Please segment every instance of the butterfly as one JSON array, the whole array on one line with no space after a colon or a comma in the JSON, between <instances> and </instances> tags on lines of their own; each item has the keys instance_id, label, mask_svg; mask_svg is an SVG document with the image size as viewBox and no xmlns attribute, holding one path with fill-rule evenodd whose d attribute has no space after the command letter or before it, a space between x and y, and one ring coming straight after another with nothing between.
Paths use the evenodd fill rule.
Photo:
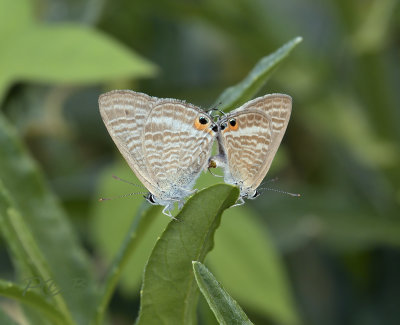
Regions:
<instances>
[{"instance_id":1,"label":"butterfly","mask_svg":"<svg viewBox=\"0 0 400 325\"><path fill-rule=\"evenodd\" d=\"M282 94L271 94L251 100L240 107L225 115L219 118L218 123L218 133L217 137L219 154L209 159L209 168L223 167L224 173L224 182L235 185L240 188L240 196L237 205L244 204L244 198L253 199L257 197L260 193L257 189L268 171L286 130L291 113L292 103L292 97Z\"/></svg>"},{"instance_id":2,"label":"butterfly","mask_svg":"<svg viewBox=\"0 0 400 325\"><path fill-rule=\"evenodd\" d=\"M185 198L194 193L193 187L200 173L207 168L209 158L211 154L212 146L219 128L210 115L194 105L175 99L161 99L141 93L128 90L116 90L100 95L99 100L99 107L102 119L111 137L126 161L139 179L150 192L144 197L151 204L164 206L163 213L172 217L171 211L177 201L179 210L183 205Z\"/></svg>"},{"instance_id":3,"label":"butterfly","mask_svg":"<svg viewBox=\"0 0 400 325\"><path fill-rule=\"evenodd\" d=\"M215 122L210 114L191 104L175 99L162 99L127 90L115 90L99 96L99 107L102 118L109 133L122 155L136 175L149 191L145 197L150 204L164 205L163 213L170 216L176 202L179 209L183 206L185 198L194 193L193 187L201 172L207 168L222 167L224 171L224 182L240 187L240 197L237 205L244 203L244 198L253 199L259 195L257 189L269 168L285 132L291 112L292 101L290 96L279 94L266 95L250 101L228 114L224 114ZM216 138L218 142L219 153L211 158L212 145Z\"/></svg>"}]
</instances>

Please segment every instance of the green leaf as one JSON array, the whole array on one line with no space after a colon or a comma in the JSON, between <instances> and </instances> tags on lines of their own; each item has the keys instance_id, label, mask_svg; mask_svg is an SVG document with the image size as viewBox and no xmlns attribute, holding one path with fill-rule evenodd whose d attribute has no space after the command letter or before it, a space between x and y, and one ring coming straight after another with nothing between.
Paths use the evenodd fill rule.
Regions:
<instances>
[{"instance_id":1,"label":"green leaf","mask_svg":"<svg viewBox=\"0 0 400 325\"><path fill-rule=\"evenodd\" d=\"M0 222L2 234L9 244L10 249L13 255L17 257L18 261L20 267L30 271L32 277L40 279L43 282L53 279L53 276L31 233L19 212L13 207L8 194L4 188L0 179ZM68 309L62 296L58 294L50 295L57 307L61 310L66 321L66 323L72 324L73 323Z\"/></svg>"},{"instance_id":2,"label":"green leaf","mask_svg":"<svg viewBox=\"0 0 400 325\"><path fill-rule=\"evenodd\" d=\"M151 76L155 71L155 67L146 60L135 54L112 39L90 28L71 24L59 24L53 27L47 26L39 26L22 34L17 39L13 41L12 48L7 51L9 56L6 66L1 67L3 71L8 71L15 78L21 80L55 83L91 83L120 78Z\"/></svg>"},{"instance_id":3,"label":"green leaf","mask_svg":"<svg viewBox=\"0 0 400 325\"><path fill-rule=\"evenodd\" d=\"M94 281L90 273L90 265L87 257L73 232L65 214L58 202L49 190L40 171L21 143L15 131L0 113L0 179L9 193L15 207L15 211L19 212L20 216L19 220L21 228L16 229L19 238L23 238L25 234L23 229L28 229L37 245L38 249L49 267L49 271L56 285L63 290L60 294L64 299L75 320L80 324L87 324L87 320L93 313L94 293ZM29 277L33 276L28 268L24 267L20 255L16 254L11 250L12 258L20 276ZM15 236L11 237L4 236L10 248L18 244ZM50 279L41 279L45 281Z\"/></svg>"},{"instance_id":4,"label":"green leaf","mask_svg":"<svg viewBox=\"0 0 400 325\"><path fill-rule=\"evenodd\" d=\"M178 221L171 221L162 235L157 241L146 267L141 294L141 304L139 317L137 321L138 325L164 324L189 325L195 322L198 292L191 265L193 260L203 261L206 255L213 248L213 238L215 231L219 225L222 212L236 202L239 193L238 188L223 184L219 184L200 191L189 199L177 217Z\"/></svg>"},{"instance_id":5,"label":"green leaf","mask_svg":"<svg viewBox=\"0 0 400 325\"><path fill-rule=\"evenodd\" d=\"M201 292L203 294L219 323L224 325L241 324L253 324L248 318L237 302L230 296L207 268L201 263L197 261L193 261L193 268L196 280Z\"/></svg>"},{"instance_id":6,"label":"green leaf","mask_svg":"<svg viewBox=\"0 0 400 325\"><path fill-rule=\"evenodd\" d=\"M298 44L302 41L302 37L296 37L271 54L261 59L244 79L236 85L228 88L219 96L214 105L220 109L225 111L229 111L239 106L249 100L260 90L276 67L281 63Z\"/></svg>"},{"instance_id":7,"label":"green leaf","mask_svg":"<svg viewBox=\"0 0 400 325\"><path fill-rule=\"evenodd\" d=\"M52 322L52 324L58 324L62 325L71 323L65 319L65 315L61 312L52 304L45 300L42 295L36 293L36 292L29 290L25 287L19 286L11 282L0 280L0 296L3 296L14 299L22 303L30 306L34 308L35 310L40 311L43 316ZM8 323L3 322L0 311L0 324L6 324Z\"/></svg>"},{"instance_id":8,"label":"green leaf","mask_svg":"<svg viewBox=\"0 0 400 325\"><path fill-rule=\"evenodd\" d=\"M159 217L160 207L158 206L148 206L146 202L138 213L131 226L119 252L110 268L106 278L98 306L96 309L96 314L93 320L92 324L101 324L108 305L122 272L125 268L129 260L134 252L138 247L156 217Z\"/></svg>"},{"instance_id":9,"label":"green leaf","mask_svg":"<svg viewBox=\"0 0 400 325\"><path fill-rule=\"evenodd\" d=\"M66 24L43 24L32 21L32 9L28 0L19 0L16 6L13 1L0 0L0 8L3 13L7 13L5 19L0 20L0 31L10 31L10 34L0 32L0 45L2 49L0 53L0 102L8 86L14 81L27 81L53 83L93 83L116 79L153 76L156 71L155 66L129 49L103 34L89 27L72 23Z\"/></svg>"},{"instance_id":10,"label":"green leaf","mask_svg":"<svg viewBox=\"0 0 400 325\"><path fill-rule=\"evenodd\" d=\"M207 260L215 275L219 278L223 279L225 288L238 299L241 305L253 311L273 319L279 324L295 324L299 322L290 289L287 276L282 262L265 226L259 223L256 217L250 208L245 205L229 209L226 213L226 217L222 220L222 225L215 238L215 248L209 255ZM262 200L263 196L257 199Z\"/></svg>"},{"instance_id":11,"label":"green leaf","mask_svg":"<svg viewBox=\"0 0 400 325\"><path fill-rule=\"evenodd\" d=\"M245 205L229 209L225 211L221 226L215 236L215 247L207 257L207 263L212 269L217 278L223 279L225 288L236 298L243 307L271 319L280 324L298 324L299 320L286 270L268 230L268 226L260 223L260 217L264 219L266 215L258 216L250 207L252 203L247 201ZM212 184L217 178L208 173L203 173L196 184L196 188L203 188ZM270 206L271 197L266 193L255 200L254 204L261 204L263 200L267 200ZM285 202L281 202L277 210L289 207L287 200L291 201L291 198L284 197ZM275 219L275 209L272 213L268 206L268 218ZM215 174L223 174L220 170ZM273 164L275 165L276 157Z\"/></svg>"}]
</instances>

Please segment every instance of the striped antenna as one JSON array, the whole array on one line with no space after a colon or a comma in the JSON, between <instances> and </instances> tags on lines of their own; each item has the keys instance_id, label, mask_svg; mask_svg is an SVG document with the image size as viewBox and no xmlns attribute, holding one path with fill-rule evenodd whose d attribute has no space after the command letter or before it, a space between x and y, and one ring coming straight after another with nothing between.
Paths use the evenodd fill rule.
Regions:
<instances>
[{"instance_id":1,"label":"striped antenna","mask_svg":"<svg viewBox=\"0 0 400 325\"><path fill-rule=\"evenodd\" d=\"M127 197L129 196L142 194L140 195L145 195L149 192L134 192L132 193L131 193L119 196L116 196L108 198L100 198L99 200L100 202L105 201L121 198Z\"/></svg>"},{"instance_id":2,"label":"striped antenna","mask_svg":"<svg viewBox=\"0 0 400 325\"><path fill-rule=\"evenodd\" d=\"M257 190L261 191L262 190L267 190L276 192L289 195L293 197L301 197L301 194L296 193L292 193L285 191L277 189L271 188L258 188Z\"/></svg>"}]
</instances>

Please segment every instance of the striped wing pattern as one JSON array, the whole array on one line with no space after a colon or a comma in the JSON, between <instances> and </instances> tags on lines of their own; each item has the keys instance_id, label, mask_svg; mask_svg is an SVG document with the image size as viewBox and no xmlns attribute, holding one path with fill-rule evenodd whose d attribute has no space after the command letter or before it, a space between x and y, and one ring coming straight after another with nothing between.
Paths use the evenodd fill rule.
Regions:
<instances>
[{"instance_id":1,"label":"striped wing pattern","mask_svg":"<svg viewBox=\"0 0 400 325\"><path fill-rule=\"evenodd\" d=\"M144 157L141 140L144 126L150 112L157 99L148 95L127 90L115 90L101 95L99 98L99 105L101 116L108 131L114 142L132 170L144 185L150 190L152 189L152 184L150 176L148 172Z\"/></svg>"},{"instance_id":2,"label":"striped wing pattern","mask_svg":"<svg viewBox=\"0 0 400 325\"><path fill-rule=\"evenodd\" d=\"M290 96L281 94L271 94L251 100L222 119L229 124L229 120L233 118L237 120L237 130L233 130L228 127L220 133L222 148L227 158L227 165L229 170L226 170L225 180L229 183L236 184L242 184L244 195L253 193L260 184L267 173L285 132L291 114L292 100Z\"/></svg>"},{"instance_id":3,"label":"striped wing pattern","mask_svg":"<svg viewBox=\"0 0 400 325\"><path fill-rule=\"evenodd\" d=\"M108 131L124 158L140 180L153 195L162 201L179 200L187 196L192 188L197 177L207 164L215 134L209 127L198 131L194 126L194 122L199 115L206 115L203 111L193 105L174 99L161 99L128 90L118 90L106 93L100 96L99 101L100 113Z\"/></svg>"},{"instance_id":4,"label":"striped wing pattern","mask_svg":"<svg viewBox=\"0 0 400 325\"><path fill-rule=\"evenodd\" d=\"M264 112L253 111L249 112L243 112L230 115L230 118L234 117L239 128L233 132L228 128L221 132L222 142L223 148L225 149L228 168L225 172L225 179L227 183L232 183L238 185L251 186L253 182L258 176L267 158L272 136L271 131L270 121Z\"/></svg>"},{"instance_id":5,"label":"striped wing pattern","mask_svg":"<svg viewBox=\"0 0 400 325\"><path fill-rule=\"evenodd\" d=\"M170 193L176 193L177 197L185 193L179 194L180 190L186 191L190 191L200 173L207 165L215 135L210 129L198 130L194 127L194 122L199 115L204 113L196 107L190 104L173 100L165 101L165 100L153 108L144 126L143 149L146 165L152 167L149 171L152 180L156 183L158 188Z\"/></svg>"},{"instance_id":6,"label":"striped wing pattern","mask_svg":"<svg viewBox=\"0 0 400 325\"><path fill-rule=\"evenodd\" d=\"M181 201L189 195L200 172L205 169L210 162L214 160L213 167L220 162L224 168L224 178L226 183L237 185L241 188L241 197L253 197L257 188L267 173L284 134L291 114L292 100L290 96L279 94L273 94L260 97L248 102L230 113L218 119L218 128L212 121L211 117L195 106L175 99L161 99L128 90L115 90L99 96L100 113L108 131L121 153L135 174L151 193L147 198L151 203L165 205L163 213L171 211L174 202ZM219 155L210 158L213 142L218 135ZM207 124L200 117L206 118Z\"/></svg>"}]
</instances>

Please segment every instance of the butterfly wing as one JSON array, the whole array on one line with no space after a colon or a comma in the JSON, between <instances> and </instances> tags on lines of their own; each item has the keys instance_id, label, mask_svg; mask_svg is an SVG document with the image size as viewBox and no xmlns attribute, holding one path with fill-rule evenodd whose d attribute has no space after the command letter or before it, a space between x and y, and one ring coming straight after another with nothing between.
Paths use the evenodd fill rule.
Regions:
<instances>
[{"instance_id":1,"label":"butterfly wing","mask_svg":"<svg viewBox=\"0 0 400 325\"><path fill-rule=\"evenodd\" d=\"M221 120L220 125L226 123L226 128L219 134L220 151L223 156L225 155L226 164L228 168L225 172L225 178L227 182L235 184L240 184L245 188L255 190L262 181L268 171L285 132L290 116L292 104L292 100L290 96L279 94L273 94L257 98L248 102L239 108L229 114ZM232 119L236 120L235 126L229 125Z\"/></svg>"},{"instance_id":2,"label":"butterfly wing","mask_svg":"<svg viewBox=\"0 0 400 325\"><path fill-rule=\"evenodd\" d=\"M128 90L116 90L102 94L99 98L99 107L102 119L111 137L124 158L139 179L151 193L154 189L150 176L145 163L141 140L146 120L153 106L158 99L142 93L135 92Z\"/></svg>"},{"instance_id":3,"label":"butterfly wing","mask_svg":"<svg viewBox=\"0 0 400 325\"><path fill-rule=\"evenodd\" d=\"M171 99L165 99L158 102L153 108L146 121L144 128L143 149L146 165L151 166L150 170L151 178L156 182L158 187L171 196L177 198L188 195L201 171L206 167L211 152L213 141L216 136L216 132L211 129L214 124L209 116L198 108L188 103ZM203 125L199 121L199 117L205 118Z\"/></svg>"}]
</instances>

